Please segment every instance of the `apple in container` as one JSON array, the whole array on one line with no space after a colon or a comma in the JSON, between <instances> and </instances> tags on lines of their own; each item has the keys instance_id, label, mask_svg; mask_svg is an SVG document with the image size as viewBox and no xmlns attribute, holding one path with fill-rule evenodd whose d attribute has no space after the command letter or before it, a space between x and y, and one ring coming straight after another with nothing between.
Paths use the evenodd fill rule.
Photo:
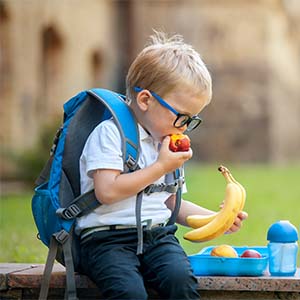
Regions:
<instances>
[{"instance_id":1,"label":"apple in container","mask_svg":"<svg viewBox=\"0 0 300 300\"><path fill-rule=\"evenodd\" d=\"M242 258L260 258L263 256L256 250L252 249L248 249L244 251L240 256Z\"/></svg>"}]
</instances>

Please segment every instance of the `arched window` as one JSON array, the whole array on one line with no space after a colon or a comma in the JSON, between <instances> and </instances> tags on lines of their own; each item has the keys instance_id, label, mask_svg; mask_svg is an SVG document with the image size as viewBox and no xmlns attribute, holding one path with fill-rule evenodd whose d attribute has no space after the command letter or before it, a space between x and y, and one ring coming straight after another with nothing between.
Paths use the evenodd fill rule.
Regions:
<instances>
[{"instance_id":1,"label":"arched window","mask_svg":"<svg viewBox=\"0 0 300 300\"><path fill-rule=\"evenodd\" d=\"M7 7L4 2L0 0L0 54L1 52L0 59L0 75L1 73L0 82L0 95L5 96L9 91L9 85L11 81L11 55L11 51L10 47L11 43L10 36L10 27L9 29L10 22L10 18L9 13Z\"/></svg>"},{"instance_id":2,"label":"arched window","mask_svg":"<svg viewBox=\"0 0 300 300\"><path fill-rule=\"evenodd\" d=\"M54 25L50 25L42 29L41 40L42 61L41 64L41 94L44 99L40 99L38 106L38 111L42 111L48 114L52 113L53 104L56 104L53 98L57 93L59 88L60 82L60 74L62 67L62 57L63 39Z\"/></svg>"},{"instance_id":3,"label":"arched window","mask_svg":"<svg viewBox=\"0 0 300 300\"><path fill-rule=\"evenodd\" d=\"M0 104L0 124L1 128L0 133L0 144L6 146L13 142L13 139L11 134L12 128L11 124L12 120L12 111L13 111L11 98L12 86L12 69L11 40L10 31L11 19L9 11L7 6L4 2L0 0Z\"/></svg>"},{"instance_id":4,"label":"arched window","mask_svg":"<svg viewBox=\"0 0 300 300\"><path fill-rule=\"evenodd\" d=\"M93 88L101 86L102 82L103 61L103 56L101 51L99 50L94 50L91 55L90 59L91 75L91 85Z\"/></svg>"}]
</instances>

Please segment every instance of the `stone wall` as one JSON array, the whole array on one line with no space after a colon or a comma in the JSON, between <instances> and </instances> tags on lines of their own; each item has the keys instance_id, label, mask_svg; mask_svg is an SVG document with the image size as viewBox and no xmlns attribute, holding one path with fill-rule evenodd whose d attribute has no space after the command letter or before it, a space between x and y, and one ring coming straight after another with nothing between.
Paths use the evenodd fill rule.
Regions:
<instances>
[{"instance_id":1,"label":"stone wall","mask_svg":"<svg viewBox=\"0 0 300 300\"><path fill-rule=\"evenodd\" d=\"M108 37L114 36L115 12L110 1L89 1L88 5L83 1L78 0L66 1L21 1L14 0L10 1L2 1L2 11L5 10L7 17L1 20L1 26L5 23L5 31L1 29L2 36L4 40L0 47L6 51L5 59L9 61L1 77L8 82L5 91L0 90L1 100L1 141L7 148L22 149L32 146L39 134L39 129L46 123L52 122L62 116L62 104L69 98L82 89L94 87L99 85L106 86L110 84L116 76L113 66L118 63L116 52L116 40Z\"/></svg>"}]
</instances>

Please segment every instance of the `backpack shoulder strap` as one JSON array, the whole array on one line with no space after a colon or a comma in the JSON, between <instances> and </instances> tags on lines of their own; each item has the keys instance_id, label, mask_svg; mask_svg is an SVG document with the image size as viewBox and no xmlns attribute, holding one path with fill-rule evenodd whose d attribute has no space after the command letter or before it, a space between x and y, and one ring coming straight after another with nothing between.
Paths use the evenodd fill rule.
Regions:
<instances>
[{"instance_id":1,"label":"backpack shoulder strap","mask_svg":"<svg viewBox=\"0 0 300 300\"><path fill-rule=\"evenodd\" d=\"M184 181L183 173L183 169L181 168L174 170L174 176L177 183L176 200L174 209L168 222L167 225L173 225L176 221L180 209L182 194L182 188Z\"/></svg>"},{"instance_id":2,"label":"backpack shoulder strap","mask_svg":"<svg viewBox=\"0 0 300 300\"><path fill-rule=\"evenodd\" d=\"M100 101L106 105L115 121L121 135L123 156L123 160L125 164L129 171L134 171L138 167L139 149L140 151L139 138L139 132L137 122L133 113L130 107L124 100L123 96L108 90L102 89L92 89L88 91L88 94L92 95Z\"/></svg>"}]
</instances>

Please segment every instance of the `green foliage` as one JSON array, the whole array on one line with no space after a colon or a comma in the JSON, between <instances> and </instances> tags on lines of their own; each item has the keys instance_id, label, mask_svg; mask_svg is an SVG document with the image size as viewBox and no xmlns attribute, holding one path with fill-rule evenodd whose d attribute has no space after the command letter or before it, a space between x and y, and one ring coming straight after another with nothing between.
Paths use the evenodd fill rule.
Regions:
<instances>
[{"instance_id":1,"label":"green foliage","mask_svg":"<svg viewBox=\"0 0 300 300\"><path fill-rule=\"evenodd\" d=\"M10 157L15 163L18 167L15 175L17 179L25 182L32 186L35 180L39 174L45 164L49 158L50 151L53 141L56 132L59 127L59 122L55 121L49 125L45 125L41 130L41 132L37 142L32 148L25 150L21 153L10 154Z\"/></svg>"},{"instance_id":2,"label":"green foliage","mask_svg":"<svg viewBox=\"0 0 300 300\"><path fill-rule=\"evenodd\" d=\"M199 252L203 248L210 245L227 244L239 246L258 246L267 244L266 238L267 230L272 223L280 219L289 219L300 231L300 217L299 208L300 190L299 179L300 165L285 167L262 165L236 166L226 165L231 171L236 179L244 185L247 191L247 197L245 209L249 214L249 218L245 221L241 230L237 233L225 235L212 241L204 243L192 243L182 239L183 233L189 229L180 227L177 236L188 254ZM3 197L0 201L0 245L1 249L0 256L0 262L19 262L42 263L46 260L47 249L36 237L37 231L31 213L31 196L27 194L23 196L11 196ZM196 165L188 164L186 171L186 179L188 187L188 193L183 197L215 211L219 209L219 205L223 198L225 189L225 181L217 170L218 165ZM299 253L298 265L300 260Z\"/></svg>"}]
</instances>

